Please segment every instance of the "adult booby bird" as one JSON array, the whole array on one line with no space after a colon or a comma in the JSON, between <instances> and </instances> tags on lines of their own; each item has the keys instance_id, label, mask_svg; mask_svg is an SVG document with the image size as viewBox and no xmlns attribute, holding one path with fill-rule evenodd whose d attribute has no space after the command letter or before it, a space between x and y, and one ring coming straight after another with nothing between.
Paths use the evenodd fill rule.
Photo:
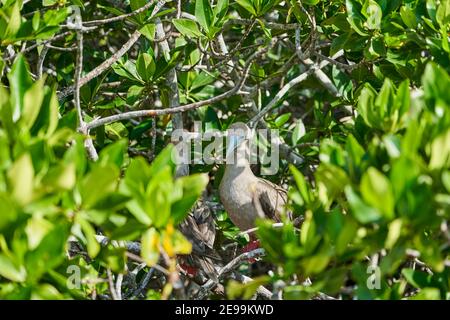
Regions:
<instances>
[{"instance_id":1,"label":"adult booby bird","mask_svg":"<svg viewBox=\"0 0 450 320\"><path fill-rule=\"evenodd\" d=\"M258 177L254 175L250 167L250 145L251 131L249 127L242 123L234 123L228 130L226 158L226 168L221 182L219 188L220 197L223 205L232 221L237 227L243 231L254 228L256 218L270 218L276 222L280 222L283 208L287 202L287 194L285 190L279 186L267 180Z\"/></svg>"}]
</instances>

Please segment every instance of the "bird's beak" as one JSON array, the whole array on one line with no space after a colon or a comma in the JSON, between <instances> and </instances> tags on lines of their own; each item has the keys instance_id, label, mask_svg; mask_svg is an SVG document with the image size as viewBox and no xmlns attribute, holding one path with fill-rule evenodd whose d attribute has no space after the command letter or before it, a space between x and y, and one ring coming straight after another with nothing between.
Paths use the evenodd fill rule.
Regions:
<instances>
[{"instance_id":1,"label":"bird's beak","mask_svg":"<svg viewBox=\"0 0 450 320\"><path fill-rule=\"evenodd\" d=\"M231 135L227 137L227 142L226 157L227 161L231 157L232 157L234 152L239 145L243 140L243 137L242 137L238 135Z\"/></svg>"}]
</instances>

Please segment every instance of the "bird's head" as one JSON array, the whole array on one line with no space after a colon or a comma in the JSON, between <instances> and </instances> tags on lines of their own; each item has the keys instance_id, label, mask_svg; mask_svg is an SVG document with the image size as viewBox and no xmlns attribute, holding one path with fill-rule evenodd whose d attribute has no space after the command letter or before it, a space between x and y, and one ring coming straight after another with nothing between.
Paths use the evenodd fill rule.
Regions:
<instances>
[{"instance_id":1,"label":"bird's head","mask_svg":"<svg viewBox=\"0 0 450 320\"><path fill-rule=\"evenodd\" d=\"M239 122L233 124L228 128L227 133L227 142L226 155L227 163L229 163L231 159L234 159L234 154L237 154L237 159L249 156L249 142L252 136L252 132L250 128L244 123Z\"/></svg>"}]
</instances>

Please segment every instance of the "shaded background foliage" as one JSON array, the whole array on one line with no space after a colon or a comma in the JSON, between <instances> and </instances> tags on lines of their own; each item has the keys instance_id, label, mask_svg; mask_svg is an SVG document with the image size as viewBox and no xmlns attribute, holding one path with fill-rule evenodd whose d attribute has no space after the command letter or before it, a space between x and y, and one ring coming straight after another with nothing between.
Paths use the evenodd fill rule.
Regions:
<instances>
[{"instance_id":1,"label":"shaded background foliage","mask_svg":"<svg viewBox=\"0 0 450 320\"><path fill-rule=\"evenodd\" d=\"M203 130L216 129L225 130L232 122L256 120L259 126L279 129L284 146L279 174L267 178L289 189L289 210L306 218L299 233L288 220L282 228L273 228L271 221L259 221L257 234L265 251L264 263L242 263L238 270L254 280L244 285L224 277L225 298L251 298L261 284L271 289L274 298L305 299L322 296L349 299L449 298L450 114L449 40L450 2L443 0L397 0L295 1L258 0L180 1L156 1L138 14L123 16L147 5L147 1L34 1L2 0L0 11L0 191L0 297L9 299L120 298L180 298L176 281L190 282L179 268L176 256L190 253L191 245L176 228L202 194L214 216L217 232L215 248L223 254L232 244L243 245L249 240L235 228L218 202L217 189L224 165L191 164L191 175L175 179L175 167L171 160L170 134L176 126L172 112L156 117L142 115L91 127L89 134L98 153L98 161L89 160L84 145L88 132L82 130L73 98L80 32L84 43L81 80L93 70L99 72L80 88L80 104L84 121L89 124L109 116L141 110L168 110L178 105L195 104L233 90L244 79L243 87L222 99L182 112L184 129L191 131L195 120L202 121ZM142 35L110 67L99 69L103 62L116 54L137 30ZM76 30L69 23L71 5L79 6L84 29ZM79 266L81 287L67 287L69 266ZM149 273L152 278L142 290L139 286ZM302 156L303 162L292 164L292 155ZM130 243L142 246L134 254ZM369 281L380 285L371 289ZM164 37L157 29L162 24Z\"/></svg>"}]
</instances>

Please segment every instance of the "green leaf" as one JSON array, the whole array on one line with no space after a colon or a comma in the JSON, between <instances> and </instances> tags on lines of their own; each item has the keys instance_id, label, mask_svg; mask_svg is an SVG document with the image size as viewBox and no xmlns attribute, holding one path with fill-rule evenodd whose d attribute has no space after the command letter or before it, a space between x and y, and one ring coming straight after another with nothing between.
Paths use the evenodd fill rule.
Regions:
<instances>
[{"instance_id":1,"label":"green leaf","mask_svg":"<svg viewBox=\"0 0 450 320\"><path fill-rule=\"evenodd\" d=\"M122 139L111 144L102 149L99 155L98 163L102 166L106 166L109 164L114 164L117 168L121 168L125 159L125 154L127 150L128 145L128 141L126 139Z\"/></svg>"},{"instance_id":2,"label":"green leaf","mask_svg":"<svg viewBox=\"0 0 450 320\"><path fill-rule=\"evenodd\" d=\"M130 60L128 60L124 62L120 60L112 66L113 69L116 74L123 77L127 78L135 82L139 83L143 83L142 79L140 77L137 72L135 63L134 63Z\"/></svg>"},{"instance_id":3,"label":"green leaf","mask_svg":"<svg viewBox=\"0 0 450 320\"><path fill-rule=\"evenodd\" d=\"M26 153L17 159L8 171L8 176L9 182L11 186L11 194L18 203L23 205L28 203L32 200L33 196L34 178L34 170L32 160L29 154Z\"/></svg>"},{"instance_id":4,"label":"green leaf","mask_svg":"<svg viewBox=\"0 0 450 320\"><path fill-rule=\"evenodd\" d=\"M207 34L209 31L209 29L212 23L213 13L211 7L211 6L208 0L196 0L195 3L195 16L198 22L206 32Z\"/></svg>"},{"instance_id":5,"label":"green leaf","mask_svg":"<svg viewBox=\"0 0 450 320\"><path fill-rule=\"evenodd\" d=\"M37 135L38 133L43 132L46 137L50 137L55 131L58 125L59 119L59 115L58 108L59 110L59 105L56 93L54 89L50 89L46 86L44 89L44 96L42 104L39 114L35 120L33 126L30 131L33 135Z\"/></svg>"},{"instance_id":6,"label":"green leaf","mask_svg":"<svg viewBox=\"0 0 450 320\"><path fill-rule=\"evenodd\" d=\"M439 24L444 28L448 28L448 26L450 23L450 1L446 0L442 0L437 10L436 15L436 19Z\"/></svg>"},{"instance_id":7,"label":"green leaf","mask_svg":"<svg viewBox=\"0 0 450 320\"><path fill-rule=\"evenodd\" d=\"M388 234L385 241L385 247L388 249L392 249L398 240L400 238L402 229L403 222L401 219L397 219L392 221L389 225L389 229Z\"/></svg>"},{"instance_id":8,"label":"green leaf","mask_svg":"<svg viewBox=\"0 0 450 320\"><path fill-rule=\"evenodd\" d=\"M251 0L236 0L236 4L237 3L251 14L254 16L257 16L255 9Z\"/></svg>"},{"instance_id":9,"label":"green leaf","mask_svg":"<svg viewBox=\"0 0 450 320\"><path fill-rule=\"evenodd\" d=\"M411 298L413 300L440 300L441 298L440 292L439 289L433 288L424 288L416 295Z\"/></svg>"},{"instance_id":10,"label":"green leaf","mask_svg":"<svg viewBox=\"0 0 450 320\"><path fill-rule=\"evenodd\" d=\"M321 0L303 0L302 2L307 5L313 6L318 4Z\"/></svg>"},{"instance_id":11,"label":"green leaf","mask_svg":"<svg viewBox=\"0 0 450 320\"><path fill-rule=\"evenodd\" d=\"M158 263L159 258L160 246L160 236L156 229L152 228L145 232L142 236L141 241L142 246L141 251L141 255L144 261L147 265L151 267Z\"/></svg>"},{"instance_id":12,"label":"green leaf","mask_svg":"<svg viewBox=\"0 0 450 320\"><path fill-rule=\"evenodd\" d=\"M45 273L61 264L66 258L66 254L65 256L67 242L69 234L69 223L60 223L53 226L53 227L40 242L38 246L35 250L27 252L25 262L28 276L27 280L31 282L37 282Z\"/></svg>"},{"instance_id":13,"label":"green leaf","mask_svg":"<svg viewBox=\"0 0 450 320\"><path fill-rule=\"evenodd\" d=\"M449 170L442 172L442 182L445 187L448 193L449 192L450 194L450 172Z\"/></svg>"},{"instance_id":14,"label":"green leaf","mask_svg":"<svg viewBox=\"0 0 450 320\"><path fill-rule=\"evenodd\" d=\"M292 165L289 165L290 170L295 180L298 189L300 193L300 194L305 202L308 203L310 202L310 195L308 187L306 180L304 176L297 168Z\"/></svg>"},{"instance_id":15,"label":"green leaf","mask_svg":"<svg viewBox=\"0 0 450 320\"><path fill-rule=\"evenodd\" d=\"M380 29L381 22L382 18L382 10L378 3L376 1L372 0L366 0L363 6L362 11L363 15L367 17L366 23L367 27L371 30Z\"/></svg>"},{"instance_id":16,"label":"green leaf","mask_svg":"<svg viewBox=\"0 0 450 320\"><path fill-rule=\"evenodd\" d=\"M32 26L34 31L37 31L39 27L40 21L40 12L38 11L36 11L33 16L32 21Z\"/></svg>"},{"instance_id":17,"label":"green leaf","mask_svg":"<svg viewBox=\"0 0 450 320\"><path fill-rule=\"evenodd\" d=\"M46 235L53 227L53 224L41 217L35 216L28 220L25 230L27 236L28 242L28 246L31 251L37 248L41 241Z\"/></svg>"},{"instance_id":18,"label":"green leaf","mask_svg":"<svg viewBox=\"0 0 450 320\"><path fill-rule=\"evenodd\" d=\"M148 39L152 42L155 38L156 25L151 23L152 24L147 24L142 27L139 31L142 34Z\"/></svg>"},{"instance_id":19,"label":"green leaf","mask_svg":"<svg viewBox=\"0 0 450 320\"><path fill-rule=\"evenodd\" d=\"M167 166L153 175L151 180L147 187L145 195L146 199L145 210L151 219L155 227L160 228L166 226L169 220L171 213L171 206L172 192L174 188L172 178L171 168Z\"/></svg>"},{"instance_id":20,"label":"green leaf","mask_svg":"<svg viewBox=\"0 0 450 320\"><path fill-rule=\"evenodd\" d=\"M435 138L431 144L431 157L429 165L430 169L433 170L450 167L450 129Z\"/></svg>"},{"instance_id":21,"label":"green leaf","mask_svg":"<svg viewBox=\"0 0 450 320\"><path fill-rule=\"evenodd\" d=\"M6 31L6 36L13 37L14 37L19 30L21 23L20 6L20 2L16 1L13 6L12 9L9 19Z\"/></svg>"},{"instance_id":22,"label":"green leaf","mask_svg":"<svg viewBox=\"0 0 450 320\"><path fill-rule=\"evenodd\" d=\"M20 117L23 111L24 107L25 92L32 86L32 81L28 69L27 65L23 56L19 54L16 59L11 69L11 72L7 75L10 83L11 95L11 102L13 110L13 121L16 122Z\"/></svg>"},{"instance_id":23,"label":"green leaf","mask_svg":"<svg viewBox=\"0 0 450 320\"><path fill-rule=\"evenodd\" d=\"M417 20L416 16L414 12L410 7L406 6L402 6L400 10L400 15L403 22L408 28L415 29L417 26Z\"/></svg>"},{"instance_id":24,"label":"green leaf","mask_svg":"<svg viewBox=\"0 0 450 320\"><path fill-rule=\"evenodd\" d=\"M260 285L264 285L269 282L269 276L260 276L253 279L253 281L243 284L233 280L230 281L227 287L226 291L228 295L228 298L232 300L237 299L242 299L246 300L251 299L256 292Z\"/></svg>"},{"instance_id":25,"label":"green leaf","mask_svg":"<svg viewBox=\"0 0 450 320\"><path fill-rule=\"evenodd\" d=\"M361 223L365 224L373 222L379 220L382 216L378 210L372 207L365 204L358 195L354 192L350 186L345 187L345 193L350 205L353 216Z\"/></svg>"},{"instance_id":26,"label":"green leaf","mask_svg":"<svg viewBox=\"0 0 450 320\"><path fill-rule=\"evenodd\" d=\"M116 166L111 164L104 166L95 166L89 174L84 177L80 187L80 192L83 200L83 204L84 208L89 208L107 194L116 190L118 180L119 176L119 171ZM101 193L96 191L101 190Z\"/></svg>"},{"instance_id":27,"label":"green leaf","mask_svg":"<svg viewBox=\"0 0 450 320\"><path fill-rule=\"evenodd\" d=\"M183 35L189 38L197 38L202 36L202 34L199 30L197 24L193 21L188 19L180 18L181 19L176 19L172 20L173 23L176 29Z\"/></svg>"},{"instance_id":28,"label":"green leaf","mask_svg":"<svg viewBox=\"0 0 450 320\"><path fill-rule=\"evenodd\" d=\"M16 266L7 256L2 253L0 253L0 275L12 281L17 282L24 282L26 278L26 271L24 267L22 266Z\"/></svg>"},{"instance_id":29,"label":"green leaf","mask_svg":"<svg viewBox=\"0 0 450 320\"><path fill-rule=\"evenodd\" d=\"M101 247L96 238L96 234L95 230L91 224L86 220L79 217L77 221L80 225L86 238L87 244L87 251L89 255L89 257L94 258L97 256L100 251Z\"/></svg>"},{"instance_id":30,"label":"green leaf","mask_svg":"<svg viewBox=\"0 0 450 320\"><path fill-rule=\"evenodd\" d=\"M136 62L136 64L137 70L139 74L145 81L149 81L152 77L156 69L155 61L151 55L146 53L141 53L143 54L140 54Z\"/></svg>"},{"instance_id":31,"label":"green leaf","mask_svg":"<svg viewBox=\"0 0 450 320\"><path fill-rule=\"evenodd\" d=\"M275 119L275 124L277 127L281 127L282 126L290 119L291 115L291 113L286 113L281 115Z\"/></svg>"},{"instance_id":32,"label":"green leaf","mask_svg":"<svg viewBox=\"0 0 450 320\"><path fill-rule=\"evenodd\" d=\"M419 289L427 287L432 286L431 280L432 276L429 274L423 271L406 268L402 270L402 274L410 284Z\"/></svg>"},{"instance_id":33,"label":"green leaf","mask_svg":"<svg viewBox=\"0 0 450 320\"><path fill-rule=\"evenodd\" d=\"M229 4L229 0L218 0L213 10L214 16L214 25L216 25L222 21L225 17L228 11Z\"/></svg>"},{"instance_id":34,"label":"green leaf","mask_svg":"<svg viewBox=\"0 0 450 320\"><path fill-rule=\"evenodd\" d=\"M392 219L394 216L394 205L395 205L392 187L388 178L376 169L371 166L364 174L361 180L361 193L366 203L377 209L388 219Z\"/></svg>"},{"instance_id":35,"label":"green leaf","mask_svg":"<svg viewBox=\"0 0 450 320\"><path fill-rule=\"evenodd\" d=\"M305 135L306 131L303 121L300 119L298 119L296 125L292 134L292 142L293 146L297 145L300 139Z\"/></svg>"},{"instance_id":36,"label":"green leaf","mask_svg":"<svg viewBox=\"0 0 450 320\"><path fill-rule=\"evenodd\" d=\"M149 174L152 176L165 169L166 166L170 167L172 171L175 169L175 165L173 161L172 160L174 156L175 149L173 144L170 144L164 148L153 161L151 165L149 170Z\"/></svg>"},{"instance_id":37,"label":"green leaf","mask_svg":"<svg viewBox=\"0 0 450 320\"><path fill-rule=\"evenodd\" d=\"M206 187L209 181L208 174L194 174L189 176L185 176L177 179L175 182L176 185L179 185L182 190L182 198L176 201L172 204L171 215L174 220L174 224L177 224L183 220L189 212L192 207L200 196Z\"/></svg>"},{"instance_id":38,"label":"green leaf","mask_svg":"<svg viewBox=\"0 0 450 320\"><path fill-rule=\"evenodd\" d=\"M44 99L44 92L43 88L44 80L40 79L31 86L30 89L25 92L23 109L22 120L27 128L31 128L33 125L39 114L43 99Z\"/></svg>"},{"instance_id":39,"label":"green leaf","mask_svg":"<svg viewBox=\"0 0 450 320\"><path fill-rule=\"evenodd\" d=\"M56 190L71 190L75 186L76 180L76 168L74 163L66 164L61 163L49 169L48 173L43 177L42 183L48 188L53 188Z\"/></svg>"},{"instance_id":40,"label":"green leaf","mask_svg":"<svg viewBox=\"0 0 450 320\"><path fill-rule=\"evenodd\" d=\"M344 190L343 189L348 183L348 177L345 171L341 168L337 166L324 163L322 163L319 167L316 173L318 196L322 203L326 207L330 206L332 202L340 196Z\"/></svg>"},{"instance_id":41,"label":"green leaf","mask_svg":"<svg viewBox=\"0 0 450 320\"><path fill-rule=\"evenodd\" d=\"M355 0L346 0L346 7L348 16L347 19L352 28L360 35L363 36L367 36L367 34L364 30L363 25L364 18L360 13L362 9L361 5Z\"/></svg>"},{"instance_id":42,"label":"green leaf","mask_svg":"<svg viewBox=\"0 0 450 320\"><path fill-rule=\"evenodd\" d=\"M147 1L145 0L130 0L130 6L133 11L134 11L142 7L147 4ZM145 17L145 12L143 12L135 16L137 20L141 23L142 23Z\"/></svg>"},{"instance_id":43,"label":"green leaf","mask_svg":"<svg viewBox=\"0 0 450 320\"><path fill-rule=\"evenodd\" d=\"M8 230L11 224L15 222L18 216L18 213L13 201L9 195L10 194L4 194L0 193L0 212L3 212L0 216L0 234L4 233L4 231Z\"/></svg>"},{"instance_id":44,"label":"green leaf","mask_svg":"<svg viewBox=\"0 0 450 320\"><path fill-rule=\"evenodd\" d=\"M115 122L105 126L105 132L107 133L108 137L112 139L113 140L117 140L125 138L128 136L128 131L126 127L123 123L119 122Z\"/></svg>"},{"instance_id":45,"label":"green leaf","mask_svg":"<svg viewBox=\"0 0 450 320\"><path fill-rule=\"evenodd\" d=\"M433 63L428 63L422 76L422 81L424 92L424 97L426 101L427 105L429 109L439 113L441 108L442 108L442 104L446 105L450 105L450 97L448 94L448 88L450 84L450 77L446 71L441 67Z\"/></svg>"}]
</instances>

